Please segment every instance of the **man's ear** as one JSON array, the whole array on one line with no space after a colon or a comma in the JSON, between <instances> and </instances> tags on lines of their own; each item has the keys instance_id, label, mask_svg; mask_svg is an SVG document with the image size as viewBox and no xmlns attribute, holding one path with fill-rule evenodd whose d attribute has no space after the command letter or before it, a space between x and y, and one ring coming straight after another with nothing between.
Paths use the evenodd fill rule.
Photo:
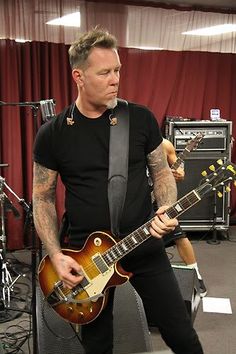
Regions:
<instances>
[{"instance_id":1,"label":"man's ear","mask_svg":"<svg viewBox=\"0 0 236 354\"><path fill-rule=\"evenodd\" d=\"M77 85L82 86L83 84L83 76L84 78L83 71L80 69L73 69L72 72L72 76L74 80Z\"/></svg>"}]
</instances>

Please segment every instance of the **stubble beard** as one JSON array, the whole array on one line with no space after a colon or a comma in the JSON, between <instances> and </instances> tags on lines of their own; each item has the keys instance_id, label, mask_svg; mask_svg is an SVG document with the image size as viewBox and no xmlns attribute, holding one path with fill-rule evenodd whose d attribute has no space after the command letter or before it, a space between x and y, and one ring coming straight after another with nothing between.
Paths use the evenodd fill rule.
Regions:
<instances>
[{"instance_id":1,"label":"stubble beard","mask_svg":"<svg viewBox=\"0 0 236 354\"><path fill-rule=\"evenodd\" d=\"M111 99L107 104L107 109L114 109L117 105L117 98L113 98L115 99Z\"/></svg>"}]
</instances>

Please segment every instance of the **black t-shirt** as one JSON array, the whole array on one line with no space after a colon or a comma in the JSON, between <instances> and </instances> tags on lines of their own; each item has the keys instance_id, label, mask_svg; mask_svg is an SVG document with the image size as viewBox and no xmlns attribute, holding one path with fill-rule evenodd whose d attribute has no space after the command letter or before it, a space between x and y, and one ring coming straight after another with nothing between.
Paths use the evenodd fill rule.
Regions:
<instances>
[{"instance_id":1,"label":"black t-shirt","mask_svg":"<svg viewBox=\"0 0 236 354\"><path fill-rule=\"evenodd\" d=\"M95 119L86 118L75 108L73 116L74 124L69 126L66 119L70 114L70 107L52 120L42 125L37 134L34 147L34 160L47 168L58 171L65 186L66 191L65 200L65 208L68 216L70 227L69 232L72 245L79 240L83 243L90 233L94 231L110 230L109 212L107 191L109 150L109 141L110 123L109 118L110 110L106 111L103 115ZM121 233L125 235L137 228L146 221L152 210L150 195L150 190L146 173L146 156L161 143L162 137L158 124L153 114L145 107L131 103L129 103L130 127L128 179L127 192L120 228Z\"/></svg>"}]
</instances>

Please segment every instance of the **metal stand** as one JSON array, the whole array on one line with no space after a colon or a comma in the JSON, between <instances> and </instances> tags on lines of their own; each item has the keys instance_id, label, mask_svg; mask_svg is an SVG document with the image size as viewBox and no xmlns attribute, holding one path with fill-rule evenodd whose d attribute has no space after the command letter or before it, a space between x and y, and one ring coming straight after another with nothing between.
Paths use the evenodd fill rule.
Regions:
<instances>
[{"instance_id":1,"label":"metal stand","mask_svg":"<svg viewBox=\"0 0 236 354\"><path fill-rule=\"evenodd\" d=\"M26 212L26 220L31 225L32 243L31 259L32 265L32 316L33 338L33 354L38 354L37 333L36 308L36 280L37 258L36 235L33 221L32 210L32 206L27 204L25 201L17 196L4 181L4 184L12 194L14 194L18 201L23 207ZM52 98L48 100L32 102L6 102L0 101L0 106L14 106L29 107L33 110L34 122L34 133L36 133L38 127L37 124L37 112L41 106L42 120L47 121L55 116L55 102ZM39 244L39 253L40 259L42 256L42 247L40 242ZM9 280L9 276L8 272L6 276ZM5 240L3 236L2 237L3 243ZM5 234L5 229L3 234Z\"/></svg>"},{"instance_id":2,"label":"metal stand","mask_svg":"<svg viewBox=\"0 0 236 354\"><path fill-rule=\"evenodd\" d=\"M25 211L26 213L26 218L25 226L27 226L26 224L29 224L31 229L31 236L32 241L31 256L32 276L31 280L32 292L32 318L33 338L33 353L36 354L38 353L37 335L37 331L36 308L36 282L37 258L36 235L33 221L32 206L27 204L24 199L18 197L18 195L9 187L5 181L4 182L4 186L13 194ZM41 242L39 245L39 250L41 250Z\"/></svg>"},{"instance_id":3,"label":"metal stand","mask_svg":"<svg viewBox=\"0 0 236 354\"><path fill-rule=\"evenodd\" d=\"M7 198L6 194L4 193L3 188L6 184L4 178L0 176L0 199L1 221L0 247L0 252L1 274L1 302L3 306L2 311L1 318L1 322L6 322L18 316L16 312L15 315L11 315L9 311L12 311L11 304L11 294L14 289L14 285L21 276L26 276L22 273L19 274L13 279L10 272L8 268L8 263L6 257L6 243L5 220L5 205ZM12 310L17 312L17 309ZM10 203L8 200L8 204Z\"/></svg>"},{"instance_id":4,"label":"metal stand","mask_svg":"<svg viewBox=\"0 0 236 354\"><path fill-rule=\"evenodd\" d=\"M217 222L217 195L215 190L214 192L214 196L213 213L213 235L212 239L208 240L207 239L207 243L214 245L216 245L220 244L220 240L217 237L216 220Z\"/></svg>"}]
</instances>

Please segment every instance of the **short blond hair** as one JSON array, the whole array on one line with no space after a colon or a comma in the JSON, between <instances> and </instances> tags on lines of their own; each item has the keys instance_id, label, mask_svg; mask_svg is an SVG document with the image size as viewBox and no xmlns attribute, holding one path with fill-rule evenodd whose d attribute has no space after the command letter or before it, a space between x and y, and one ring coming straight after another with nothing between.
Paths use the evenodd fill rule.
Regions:
<instances>
[{"instance_id":1,"label":"short blond hair","mask_svg":"<svg viewBox=\"0 0 236 354\"><path fill-rule=\"evenodd\" d=\"M113 49L117 49L117 39L106 30L101 28L97 27L89 31L84 34L75 42L71 45L68 52L69 54L69 58L70 64L72 69L79 68L83 68L86 66L88 57L91 50L96 47L100 48Z\"/></svg>"}]
</instances>

